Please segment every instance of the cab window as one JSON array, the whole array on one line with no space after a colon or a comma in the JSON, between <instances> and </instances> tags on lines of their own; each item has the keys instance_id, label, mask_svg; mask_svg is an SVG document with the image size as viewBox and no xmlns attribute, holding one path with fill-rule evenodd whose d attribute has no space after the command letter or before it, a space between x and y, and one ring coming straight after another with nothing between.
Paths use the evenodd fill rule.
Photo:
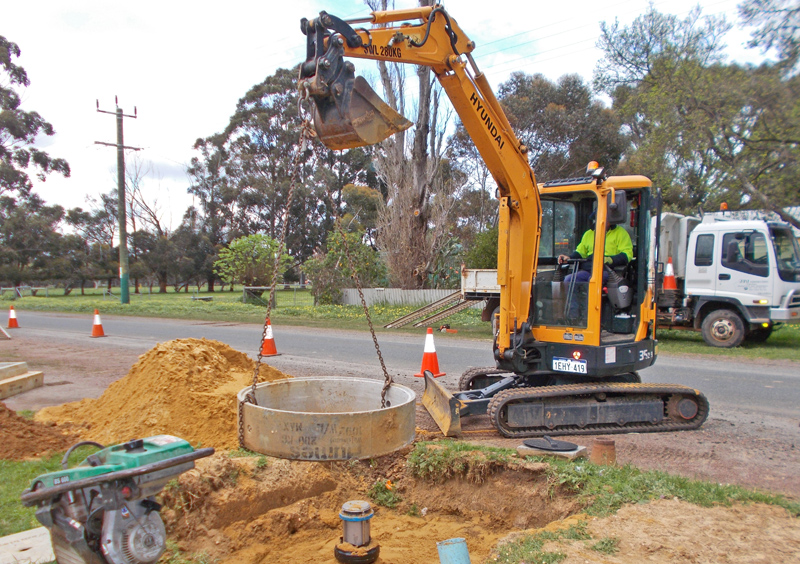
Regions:
<instances>
[{"instance_id":1,"label":"cab window","mask_svg":"<svg viewBox=\"0 0 800 564\"><path fill-rule=\"evenodd\" d=\"M576 233L576 211L575 204L570 201L546 201L542 202L542 233L539 250L539 257L556 257L561 254L569 255L577 246Z\"/></svg>"},{"instance_id":2,"label":"cab window","mask_svg":"<svg viewBox=\"0 0 800 564\"><path fill-rule=\"evenodd\" d=\"M767 277L769 263L766 239L762 233L750 232L736 232L723 235L721 265L727 268L760 277Z\"/></svg>"},{"instance_id":3,"label":"cab window","mask_svg":"<svg viewBox=\"0 0 800 564\"><path fill-rule=\"evenodd\" d=\"M697 238L694 262L695 266L709 266L713 264L713 256L714 234L704 234L697 237Z\"/></svg>"}]
</instances>

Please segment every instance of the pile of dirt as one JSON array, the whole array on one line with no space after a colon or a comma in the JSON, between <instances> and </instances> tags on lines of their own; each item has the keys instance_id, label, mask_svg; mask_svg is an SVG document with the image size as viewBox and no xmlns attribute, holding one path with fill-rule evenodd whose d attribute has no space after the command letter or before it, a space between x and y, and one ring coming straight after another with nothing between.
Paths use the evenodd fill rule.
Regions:
<instances>
[{"instance_id":1,"label":"pile of dirt","mask_svg":"<svg viewBox=\"0 0 800 564\"><path fill-rule=\"evenodd\" d=\"M63 452L80 439L73 435L63 433L51 425L44 424L21 417L0 402L0 460L24 460L30 458L37 458L52 452Z\"/></svg>"},{"instance_id":2,"label":"pile of dirt","mask_svg":"<svg viewBox=\"0 0 800 564\"><path fill-rule=\"evenodd\" d=\"M220 342L202 339L179 339L159 344L141 357L125 377L111 384L100 397L42 409L35 415L36 421L75 425L83 438L106 444L114 444L135 438L164 434L179 436L193 444L224 449L237 448L237 392L252 383L255 362L246 355ZM271 381L291 377L267 365L261 364L258 381Z\"/></svg>"}]
</instances>

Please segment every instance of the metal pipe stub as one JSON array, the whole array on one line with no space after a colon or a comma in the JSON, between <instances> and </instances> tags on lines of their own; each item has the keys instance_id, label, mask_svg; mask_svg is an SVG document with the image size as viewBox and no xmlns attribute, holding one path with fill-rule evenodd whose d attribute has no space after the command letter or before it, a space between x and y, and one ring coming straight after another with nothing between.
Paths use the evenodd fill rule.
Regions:
<instances>
[{"instance_id":1,"label":"metal pipe stub","mask_svg":"<svg viewBox=\"0 0 800 564\"><path fill-rule=\"evenodd\" d=\"M361 500L353 500L345 503L339 514L343 524L343 533L340 544L335 545L334 552L336 559L344 564L370 564L378 558L381 547L376 543L372 543L370 532L370 521L374 515L373 511L369 502Z\"/></svg>"},{"instance_id":2,"label":"metal pipe stub","mask_svg":"<svg viewBox=\"0 0 800 564\"><path fill-rule=\"evenodd\" d=\"M381 407L382 379L332 377L293 378L258 384L255 390L255 404L245 401L252 388L248 387L238 392L239 408L242 412L244 446L253 451L284 459L315 461L345 460L371 458L391 453L413 442L415 435L415 392L402 385L392 384L386 394L386 408Z\"/></svg>"}]
</instances>

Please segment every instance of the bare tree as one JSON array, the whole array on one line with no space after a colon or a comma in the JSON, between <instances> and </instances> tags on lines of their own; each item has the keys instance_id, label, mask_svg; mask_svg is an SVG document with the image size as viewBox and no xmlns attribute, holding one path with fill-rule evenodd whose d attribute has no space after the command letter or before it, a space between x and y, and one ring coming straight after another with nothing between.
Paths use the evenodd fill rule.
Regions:
<instances>
[{"instance_id":1,"label":"bare tree","mask_svg":"<svg viewBox=\"0 0 800 564\"><path fill-rule=\"evenodd\" d=\"M422 66L415 67L418 86L415 103L409 102L404 66L378 61L378 69L386 103L403 115L406 108L415 105L416 117L413 133L402 132L383 142L381 151L377 152L376 162L379 175L386 187L387 197L379 217L377 242L387 264L391 283L396 286L406 288L423 288L437 253L448 234L446 218L453 206L453 199L449 197L455 190L453 177L443 176L444 124L448 115L441 115L441 88L437 85L430 68ZM364 0L372 10L387 10L388 0ZM431 0L420 0L420 6L432 5Z\"/></svg>"}]
</instances>

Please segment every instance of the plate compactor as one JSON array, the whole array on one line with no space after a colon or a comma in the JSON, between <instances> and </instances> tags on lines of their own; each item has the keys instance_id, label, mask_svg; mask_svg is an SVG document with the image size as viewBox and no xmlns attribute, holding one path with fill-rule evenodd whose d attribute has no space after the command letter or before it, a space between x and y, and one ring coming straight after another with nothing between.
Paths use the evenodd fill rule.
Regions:
<instances>
[{"instance_id":1,"label":"plate compactor","mask_svg":"<svg viewBox=\"0 0 800 564\"><path fill-rule=\"evenodd\" d=\"M72 446L62 460L63 470L40 475L32 483L31 488L24 491L21 497L24 506L37 506L36 517L49 530L54 553L58 564L148 564L157 562L166 548L165 528L159 514L160 506L153 497L172 479L194 467L194 460L213 454L214 448L195 449L185 440L170 435L160 435L142 439L138 439L106 448L94 442L82 442ZM87 457L79 466L68 468L67 459L76 447L92 445L103 449Z\"/></svg>"}]
</instances>

